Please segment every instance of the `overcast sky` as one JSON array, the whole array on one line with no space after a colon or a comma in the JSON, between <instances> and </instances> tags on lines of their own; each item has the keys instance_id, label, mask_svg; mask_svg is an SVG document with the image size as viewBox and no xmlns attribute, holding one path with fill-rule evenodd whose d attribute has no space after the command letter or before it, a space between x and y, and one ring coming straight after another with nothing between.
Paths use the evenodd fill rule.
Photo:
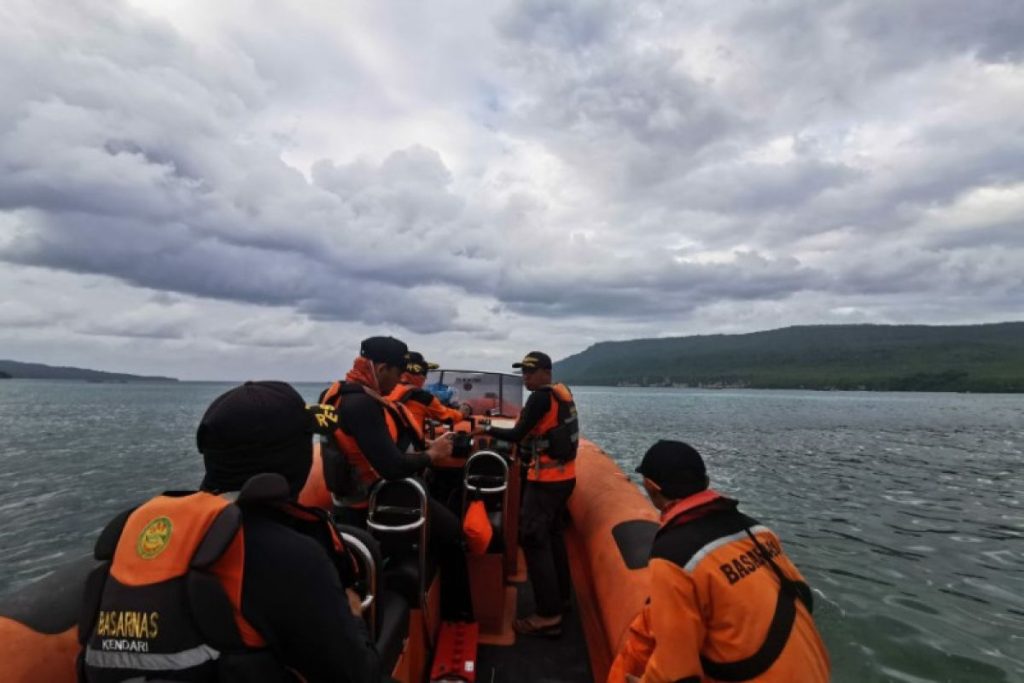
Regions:
<instances>
[{"instance_id":1,"label":"overcast sky","mask_svg":"<svg viewBox=\"0 0 1024 683\"><path fill-rule=\"evenodd\" d=\"M600 340L758 330L807 323L976 323L1024 319L1024 3L1014 0L792 0L657 2L465 1L0 0L0 358L206 379L340 377L365 335L393 333L441 364L503 369L534 347L562 358Z\"/></svg>"}]
</instances>

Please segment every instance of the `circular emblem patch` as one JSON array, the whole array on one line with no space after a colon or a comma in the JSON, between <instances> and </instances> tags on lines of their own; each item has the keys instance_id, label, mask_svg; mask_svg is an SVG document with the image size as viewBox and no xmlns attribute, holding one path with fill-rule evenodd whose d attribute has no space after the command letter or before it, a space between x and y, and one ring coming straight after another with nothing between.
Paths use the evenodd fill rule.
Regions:
<instances>
[{"instance_id":1,"label":"circular emblem patch","mask_svg":"<svg viewBox=\"0 0 1024 683\"><path fill-rule=\"evenodd\" d=\"M155 558L166 548L169 542L172 530L172 521L166 517L158 517L148 523L139 536L137 543L137 554L142 558L147 560Z\"/></svg>"}]
</instances>

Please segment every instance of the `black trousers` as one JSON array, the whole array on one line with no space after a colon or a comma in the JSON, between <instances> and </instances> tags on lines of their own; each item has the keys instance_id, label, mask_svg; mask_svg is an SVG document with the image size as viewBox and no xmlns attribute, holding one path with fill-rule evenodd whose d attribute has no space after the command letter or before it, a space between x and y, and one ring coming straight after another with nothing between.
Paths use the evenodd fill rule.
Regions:
<instances>
[{"instance_id":1,"label":"black trousers","mask_svg":"<svg viewBox=\"0 0 1024 683\"><path fill-rule=\"evenodd\" d=\"M428 551L435 554L441 574L441 619L447 621L474 621L468 569L464 546L461 520L443 504L431 496L428 500ZM364 509L342 508L335 511L338 521L365 529L368 510Z\"/></svg>"},{"instance_id":2,"label":"black trousers","mask_svg":"<svg viewBox=\"0 0 1024 683\"><path fill-rule=\"evenodd\" d=\"M441 575L441 619L447 621L474 621L468 568L461 520L446 506L431 496L428 500L429 522L429 543L433 545L438 558Z\"/></svg>"},{"instance_id":3,"label":"black trousers","mask_svg":"<svg viewBox=\"0 0 1024 683\"><path fill-rule=\"evenodd\" d=\"M544 617L560 616L564 604L570 600L572 592L569 565L563 535L563 520L567 502L575 486L575 479L556 482L542 482L526 481L520 516L520 541L526 559L528 574L534 593L537 615Z\"/></svg>"}]
</instances>

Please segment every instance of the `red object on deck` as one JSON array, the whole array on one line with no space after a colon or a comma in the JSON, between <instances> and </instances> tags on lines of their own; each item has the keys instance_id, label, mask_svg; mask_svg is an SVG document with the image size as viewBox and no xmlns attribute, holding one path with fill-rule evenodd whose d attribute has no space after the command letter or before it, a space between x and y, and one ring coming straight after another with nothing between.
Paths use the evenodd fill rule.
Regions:
<instances>
[{"instance_id":1,"label":"red object on deck","mask_svg":"<svg viewBox=\"0 0 1024 683\"><path fill-rule=\"evenodd\" d=\"M438 683L452 681L459 681L467 683L474 683L476 679L476 668L477 646L479 628L477 623L453 622L442 622L430 679L431 683Z\"/></svg>"}]
</instances>

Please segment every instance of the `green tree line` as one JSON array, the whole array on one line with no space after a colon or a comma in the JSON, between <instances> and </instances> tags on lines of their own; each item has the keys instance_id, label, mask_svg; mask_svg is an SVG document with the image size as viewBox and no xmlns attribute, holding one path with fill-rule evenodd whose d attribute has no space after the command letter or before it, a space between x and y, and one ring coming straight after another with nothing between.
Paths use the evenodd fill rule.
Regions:
<instances>
[{"instance_id":1,"label":"green tree line","mask_svg":"<svg viewBox=\"0 0 1024 683\"><path fill-rule=\"evenodd\" d=\"M598 343L555 364L559 379L570 383L604 385L635 384L641 385L740 386L756 388L784 388L915 391L1024 392L1024 322L966 326L870 325L800 326L747 334L693 336Z\"/></svg>"}]
</instances>

